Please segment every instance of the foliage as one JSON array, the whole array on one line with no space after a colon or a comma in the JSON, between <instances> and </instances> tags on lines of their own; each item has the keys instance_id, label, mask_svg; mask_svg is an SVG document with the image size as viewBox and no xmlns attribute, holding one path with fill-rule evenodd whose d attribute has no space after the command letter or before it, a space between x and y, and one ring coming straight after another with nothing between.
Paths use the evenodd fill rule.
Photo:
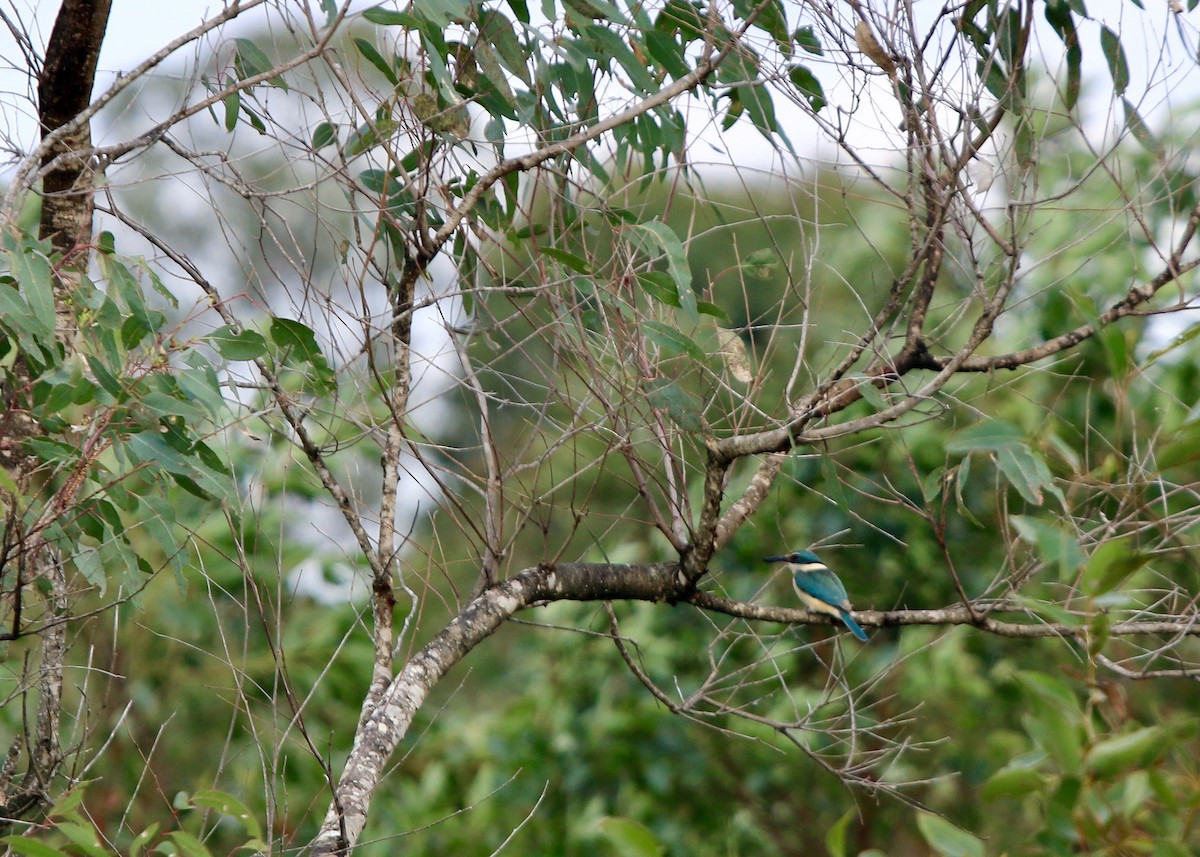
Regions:
<instances>
[{"instance_id":1,"label":"foliage","mask_svg":"<svg viewBox=\"0 0 1200 857\"><path fill-rule=\"evenodd\" d=\"M242 12L231 6L195 32L216 41L186 98L145 75L173 52L114 82L77 118L50 117L56 63L41 75L45 138L19 160L6 195L0 304L6 661L0 721L14 738L0 780L12 851L32 857L310 848L312 853L498 851L574 854L1189 853L1197 848L1194 708L1198 386L1190 308L1199 216L1190 108L1170 122L1148 113L1151 95L1177 83L1146 77L1128 31L1074 0L1012 6L981 0L912 17L866 4L828 10L782 3L651 3L423 0L405 6L270 8L270 33L226 29ZM759 559L812 544L844 578L872 640L860 647L790 602L790 584ZM45 192L35 224L21 208L60 164L84 193ZM1088 65L1103 69L1110 127L1092 127ZM90 221L67 204L95 196L103 230L92 240ZM1046 76L1036 51L1044 39L1065 52ZM107 122L102 150L77 133ZM838 164L809 145L815 136L838 148ZM751 167L752 138L771 166Z\"/></svg>"}]
</instances>

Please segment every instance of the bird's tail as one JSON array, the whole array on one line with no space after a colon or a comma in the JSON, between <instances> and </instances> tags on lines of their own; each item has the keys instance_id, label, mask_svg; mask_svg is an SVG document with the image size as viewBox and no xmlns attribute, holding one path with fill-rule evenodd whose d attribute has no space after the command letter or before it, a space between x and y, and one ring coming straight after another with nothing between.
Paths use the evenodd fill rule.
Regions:
<instances>
[{"instance_id":1,"label":"bird's tail","mask_svg":"<svg viewBox=\"0 0 1200 857\"><path fill-rule=\"evenodd\" d=\"M848 611L841 611L840 617L846 626L859 640L864 642L868 640L868 635L854 619Z\"/></svg>"}]
</instances>

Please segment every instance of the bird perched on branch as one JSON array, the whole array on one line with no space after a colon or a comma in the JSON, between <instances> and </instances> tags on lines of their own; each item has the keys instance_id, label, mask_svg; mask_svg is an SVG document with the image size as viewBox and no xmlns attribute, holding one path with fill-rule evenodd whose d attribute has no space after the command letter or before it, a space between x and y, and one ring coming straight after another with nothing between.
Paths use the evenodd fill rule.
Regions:
<instances>
[{"instance_id":1,"label":"bird perched on branch","mask_svg":"<svg viewBox=\"0 0 1200 857\"><path fill-rule=\"evenodd\" d=\"M783 555L763 558L767 562L786 562L792 575L793 585L802 602L811 611L827 614L840 620L859 640L866 641L869 637L850 614L851 607L843 582L810 550L799 550Z\"/></svg>"}]
</instances>

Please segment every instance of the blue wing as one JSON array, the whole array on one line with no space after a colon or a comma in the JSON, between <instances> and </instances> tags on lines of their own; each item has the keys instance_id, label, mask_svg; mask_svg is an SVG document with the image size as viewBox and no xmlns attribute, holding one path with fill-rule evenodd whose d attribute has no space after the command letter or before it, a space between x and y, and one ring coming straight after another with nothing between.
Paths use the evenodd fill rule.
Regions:
<instances>
[{"instance_id":1,"label":"blue wing","mask_svg":"<svg viewBox=\"0 0 1200 857\"><path fill-rule=\"evenodd\" d=\"M839 578L827 568L822 567L811 571L795 571L793 578L795 588L804 596L808 596L806 602L810 599L832 608L821 611L836 615L859 640L866 641L869 637L849 613L851 607L845 587Z\"/></svg>"},{"instance_id":2,"label":"blue wing","mask_svg":"<svg viewBox=\"0 0 1200 857\"><path fill-rule=\"evenodd\" d=\"M846 589L840 579L826 567L811 571L797 571L794 575L794 584L798 590L818 600L841 610L848 610L850 606Z\"/></svg>"}]
</instances>

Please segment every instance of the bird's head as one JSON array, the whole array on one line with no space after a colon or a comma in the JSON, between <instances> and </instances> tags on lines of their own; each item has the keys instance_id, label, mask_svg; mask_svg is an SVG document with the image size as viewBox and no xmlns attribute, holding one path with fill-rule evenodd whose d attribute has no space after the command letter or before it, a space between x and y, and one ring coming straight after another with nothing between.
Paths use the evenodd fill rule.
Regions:
<instances>
[{"instance_id":1,"label":"bird's head","mask_svg":"<svg viewBox=\"0 0 1200 857\"><path fill-rule=\"evenodd\" d=\"M763 560L767 562L785 562L801 566L820 567L825 567L821 560L811 551L806 549L802 550L792 551L784 555L767 557Z\"/></svg>"}]
</instances>

